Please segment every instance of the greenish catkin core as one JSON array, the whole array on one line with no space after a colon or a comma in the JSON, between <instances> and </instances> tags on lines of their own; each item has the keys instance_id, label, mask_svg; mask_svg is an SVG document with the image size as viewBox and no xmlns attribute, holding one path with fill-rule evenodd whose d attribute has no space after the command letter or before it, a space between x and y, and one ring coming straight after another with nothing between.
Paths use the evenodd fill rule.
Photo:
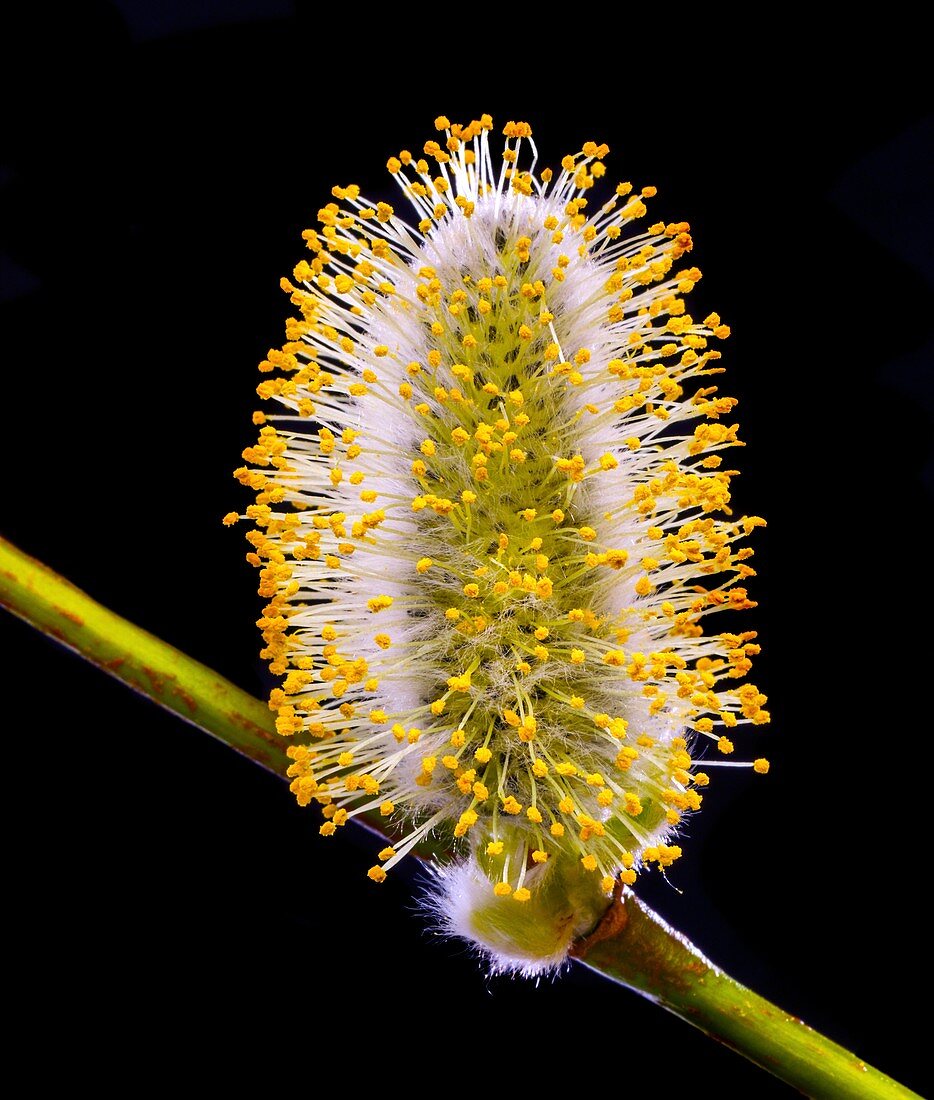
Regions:
<instances>
[{"instance_id":1,"label":"greenish catkin core","mask_svg":"<svg viewBox=\"0 0 934 1100\"><path fill-rule=\"evenodd\" d=\"M528 905L578 867L604 898L647 862L667 867L681 852L667 842L684 815L699 808L708 776L695 768L695 745L709 739L724 756L734 751L725 729L767 721L763 695L742 680L756 651L752 633L705 634L699 620L717 610L752 606L741 583L752 571L739 541L762 520L729 516L730 476L719 452L737 445L736 425L724 422L735 403L710 384L720 354L710 345L730 332L715 313L698 323L684 300L701 274L684 260L692 245L686 223L657 223L636 231L654 189L622 184L601 204L590 201L607 149L591 143L538 177L520 165L529 127L509 123L502 167L493 165L485 118L424 146L437 167L402 153L387 165L417 213L409 227L388 203L369 204L354 185L338 187L305 239L311 252L284 284L299 312L287 325L287 342L264 361L260 393L280 410L257 414L260 436L236 476L257 490L251 555L269 602L261 621L270 668L284 679L271 698L280 733L293 739L289 772L299 802L321 804L327 836L358 814L373 810L401 824L403 840L383 850L368 874L378 882L428 831L448 830L494 889L486 922L497 923L503 898Z\"/></svg>"}]
</instances>

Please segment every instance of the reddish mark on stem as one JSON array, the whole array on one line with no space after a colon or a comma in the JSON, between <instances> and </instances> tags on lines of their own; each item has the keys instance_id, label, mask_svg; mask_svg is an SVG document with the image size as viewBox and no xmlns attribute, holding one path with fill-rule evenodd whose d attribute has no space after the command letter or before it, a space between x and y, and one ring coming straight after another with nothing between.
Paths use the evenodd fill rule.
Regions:
<instances>
[{"instance_id":1,"label":"reddish mark on stem","mask_svg":"<svg viewBox=\"0 0 934 1100\"><path fill-rule=\"evenodd\" d=\"M600 942L613 937L623 932L629 923L629 916L622 899L622 887L618 880L614 889L613 899L599 922L590 934L572 945L570 952L571 957L584 958L589 949Z\"/></svg>"},{"instance_id":2,"label":"reddish mark on stem","mask_svg":"<svg viewBox=\"0 0 934 1100\"><path fill-rule=\"evenodd\" d=\"M284 753L284 746L283 739L276 734L237 711L231 711L227 713L231 722L246 732L254 735L269 743L282 748Z\"/></svg>"},{"instance_id":3,"label":"reddish mark on stem","mask_svg":"<svg viewBox=\"0 0 934 1100\"><path fill-rule=\"evenodd\" d=\"M84 620L76 614L64 608L56 607L55 609L57 613L74 624L79 627L84 627Z\"/></svg>"},{"instance_id":4,"label":"reddish mark on stem","mask_svg":"<svg viewBox=\"0 0 934 1100\"><path fill-rule=\"evenodd\" d=\"M125 662L126 659L122 657L116 657L105 663L104 666L109 671L117 672Z\"/></svg>"},{"instance_id":5,"label":"reddish mark on stem","mask_svg":"<svg viewBox=\"0 0 934 1100\"><path fill-rule=\"evenodd\" d=\"M198 706L194 697L183 689L176 685L171 688L172 694L181 700L192 714L197 712Z\"/></svg>"},{"instance_id":6,"label":"reddish mark on stem","mask_svg":"<svg viewBox=\"0 0 934 1100\"><path fill-rule=\"evenodd\" d=\"M164 694L165 682L165 677L157 673L152 669L147 666L142 666L142 671L149 681L154 694L161 696Z\"/></svg>"}]
</instances>

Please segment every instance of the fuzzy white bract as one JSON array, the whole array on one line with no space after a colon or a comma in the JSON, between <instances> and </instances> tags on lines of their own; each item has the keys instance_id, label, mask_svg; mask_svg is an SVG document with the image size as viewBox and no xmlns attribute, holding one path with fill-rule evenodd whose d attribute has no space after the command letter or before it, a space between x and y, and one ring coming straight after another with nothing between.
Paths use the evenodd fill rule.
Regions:
<instances>
[{"instance_id":1,"label":"fuzzy white bract","mask_svg":"<svg viewBox=\"0 0 934 1100\"><path fill-rule=\"evenodd\" d=\"M744 584L752 551L738 545L762 519L730 516L730 476L721 453L738 444L733 405L711 382L720 354L710 343L729 335L717 314L695 321L683 299L701 275L685 261L692 244L686 223L639 225L654 189L621 184L596 203L607 147L588 143L556 170L535 172L536 152L527 123L508 123L500 160L491 154L488 115L465 127L436 119L440 140L389 159L388 168L416 213L411 225L386 202L369 203L354 184L338 188L305 238L310 254L283 283L299 315L287 322L285 346L269 353L258 393L278 410L253 417L261 429L236 476L257 491L249 559L262 570L264 655L283 680L269 702L290 745L292 788L300 802L321 804L326 836L359 814L382 815L399 839L368 872L376 882L431 831L447 831L463 864L442 874L439 896L447 927L485 945L504 966L531 970L560 961L575 936L595 921L618 880L630 884L643 864L669 865L681 852L669 842L684 813L698 810L707 776L694 763L708 745L727 756L734 749L723 728L768 721L762 694L743 680L757 647L752 633L703 633L702 618L751 606Z\"/></svg>"}]
</instances>

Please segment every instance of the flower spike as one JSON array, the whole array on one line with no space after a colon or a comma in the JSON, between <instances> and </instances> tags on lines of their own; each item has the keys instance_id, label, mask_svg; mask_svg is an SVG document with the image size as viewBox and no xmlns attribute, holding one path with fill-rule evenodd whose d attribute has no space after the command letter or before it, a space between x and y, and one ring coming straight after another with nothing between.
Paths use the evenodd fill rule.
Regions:
<instances>
[{"instance_id":1,"label":"flower spike","mask_svg":"<svg viewBox=\"0 0 934 1100\"><path fill-rule=\"evenodd\" d=\"M479 943L500 967L533 971L561 962L574 938L595 922L618 882L631 885L644 864L666 868L682 854L673 839L684 816L699 809L708 779L698 760L732 755L735 727L768 722L764 696L744 678L758 649L753 632L705 633L701 623L719 612L750 608L747 536L764 520L731 514L726 450L740 445L730 399L711 384L729 329L716 313L696 321L684 301L702 273L687 260L693 244L687 222L645 224L654 188L622 184L595 201L608 148L591 142L542 172L528 123L507 122L500 159L491 150L492 119L486 115L463 126L440 116L420 155L401 150L386 166L415 215L410 223L389 202L368 202L355 184L337 187L304 237L309 253L282 284L297 312L286 324L286 342L263 360L258 394L277 411L254 414L260 434L235 476L256 491L248 558L261 572L263 655L281 682L269 699L281 734L291 739L289 776L300 804L320 803L325 836L367 811L389 819L399 837L367 873L377 883L432 830L447 830L465 861L440 873L436 902L446 927Z\"/></svg>"}]
</instances>

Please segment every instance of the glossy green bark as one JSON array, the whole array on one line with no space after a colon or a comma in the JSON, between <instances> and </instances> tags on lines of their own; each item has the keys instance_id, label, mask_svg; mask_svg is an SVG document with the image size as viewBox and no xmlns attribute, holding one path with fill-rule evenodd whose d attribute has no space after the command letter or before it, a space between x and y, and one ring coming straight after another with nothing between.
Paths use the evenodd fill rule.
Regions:
<instances>
[{"instance_id":1,"label":"glossy green bark","mask_svg":"<svg viewBox=\"0 0 934 1100\"><path fill-rule=\"evenodd\" d=\"M906 1098L918 1095L720 971L689 942L629 892L612 906L594 935L579 945L576 955L585 965L634 990L728 1046L808 1096L830 1100Z\"/></svg>"},{"instance_id":2,"label":"glossy green bark","mask_svg":"<svg viewBox=\"0 0 934 1100\"><path fill-rule=\"evenodd\" d=\"M43 564L0 537L0 605L124 683L268 769L282 775L288 762L285 752L286 743L275 731L274 718L265 703L246 693L204 665L108 609Z\"/></svg>"}]
</instances>

